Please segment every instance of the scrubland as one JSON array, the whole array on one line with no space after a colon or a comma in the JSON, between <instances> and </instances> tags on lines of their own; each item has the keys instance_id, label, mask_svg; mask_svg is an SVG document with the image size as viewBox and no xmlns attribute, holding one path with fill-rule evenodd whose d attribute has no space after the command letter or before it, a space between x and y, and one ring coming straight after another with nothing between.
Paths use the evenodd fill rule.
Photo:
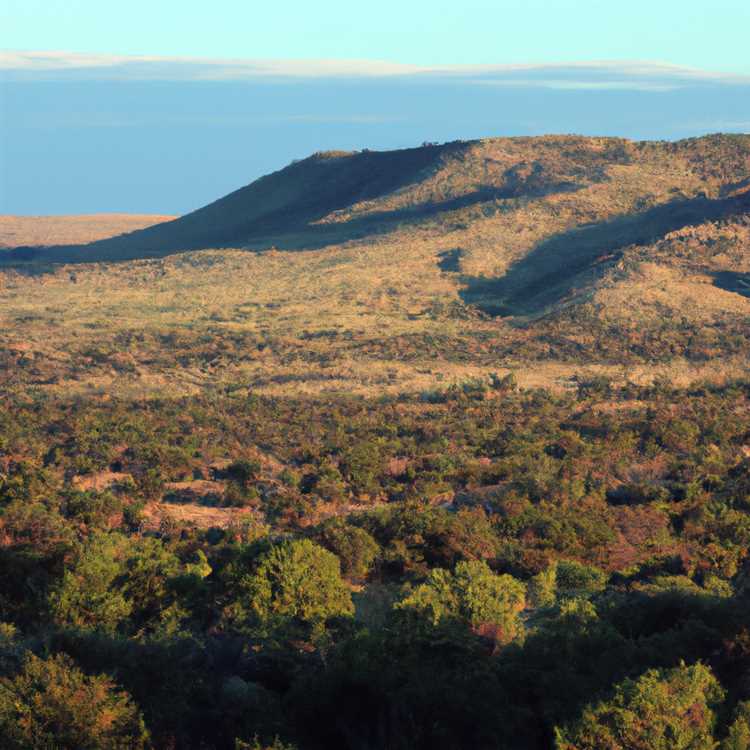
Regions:
<instances>
[{"instance_id":1,"label":"scrubland","mask_svg":"<svg viewBox=\"0 0 750 750\"><path fill-rule=\"evenodd\" d=\"M385 153L320 152L185 217L0 218L0 303L0 745L11 748L181 748L207 750L496 748L740 750L750 739L750 136L715 136L673 144L565 136L456 143Z\"/></svg>"}]
</instances>

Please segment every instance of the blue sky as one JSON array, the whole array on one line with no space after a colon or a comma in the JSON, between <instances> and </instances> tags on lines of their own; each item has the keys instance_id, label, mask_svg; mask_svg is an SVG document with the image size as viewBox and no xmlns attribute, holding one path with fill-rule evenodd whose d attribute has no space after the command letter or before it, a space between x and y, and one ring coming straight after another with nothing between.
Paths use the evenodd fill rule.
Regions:
<instances>
[{"instance_id":1,"label":"blue sky","mask_svg":"<svg viewBox=\"0 0 750 750\"><path fill-rule=\"evenodd\" d=\"M122 54L147 54L212 57L373 59L427 65L535 63L625 59L654 60L707 69L750 73L750 3L745 0L466 0L381 0L364 3L341 0L217 0L199 2L182 0L4 0L0 5L0 48L22 50L60 50Z\"/></svg>"},{"instance_id":2,"label":"blue sky","mask_svg":"<svg viewBox=\"0 0 750 750\"><path fill-rule=\"evenodd\" d=\"M618 2L543 0L447 1L381 0L366 4L325 0L298 2L280 0L0 0L0 213L49 214L106 212L185 213L319 149L404 148L428 141L556 133L619 136L637 139L676 139L716 132L750 132L750 0L640 0Z\"/></svg>"}]
</instances>

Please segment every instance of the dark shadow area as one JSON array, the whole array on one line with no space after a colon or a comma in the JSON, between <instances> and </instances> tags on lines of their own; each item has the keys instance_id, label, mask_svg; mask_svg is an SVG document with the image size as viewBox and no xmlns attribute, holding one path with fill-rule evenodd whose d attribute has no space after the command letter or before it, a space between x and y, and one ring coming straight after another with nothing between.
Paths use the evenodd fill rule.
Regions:
<instances>
[{"instance_id":1,"label":"dark shadow area","mask_svg":"<svg viewBox=\"0 0 750 750\"><path fill-rule=\"evenodd\" d=\"M441 271L448 273L460 272L460 261L464 251L460 248L456 248L439 253L439 259L438 266Z\"/></svg>"},{"instance_id":2,"label":"dark shadow area","mask_svg":"<svg viewBox=\"0 0 750 750\"><path fill-rule=\"evenodd\" d=\"M750 273L744 273L725 271L714 273L714 285L721 289L739 294L750 298Z\"/></svg>"},{"instance_id":3,"label":"dark shadow area","mask_svg":"<svg viewBox=\"0 0 750 750\"><path fill-rule=\"evenodd\" d=\"M174 220L123 235L82 245L14 248L2 255L3 265L44 261L59 262L85 262L110 261L162 256L177 252L213 248L251 246L254 250L272 246L292 249L302 246L320 246L356 236L365 226L389 220L388 216L372 216L357 222L321 225L314 224L329 214L359 202L376 199L417 181L425 171L436 167L444 156L467 147L462 142L385 152L319 153L264 177L198 210Z\"/></svg>"},{"instance_id":4,"label":"dark shadow area","mask_svg":"<svg viewBox=\"0 0 750 750\"><path fill-rule=\"evenodd\" d=\"M463 300L492 315L529 315L541 312L549 305L564 298L570 293L585 274L594 273L619 259L624 249L630 246L645 246L653 243L668 233L690 225L719 220L750 209L750 196L746 195L715 200L703 197L660 205L638 214L575 229L554 236L540 244L525 257L510 268L504 276L498 278L476 277L465 277L461 280L466 285L461 294ZM742 289L743 279L735 279L730 282Z\"/></svg>"},{"instance_id":5,"label":"dark shadow area","mask_svg":"<svg viewBox=\"0 0 750 750\"><path fill-rule=\"evenodd\" d=\"M262 251L273 247L284 250L314 249L389 232L399 225L417 223L436 215L509 198L542 196L550 193L571 192L580 189L580 184L566 180L554 180L541 184L535 172L525 181L509 169L506 185L484 186L469 193L439 201L430 201L389 211L379 211L339 222L316 223L330 214L367 200L373 200L415 183L430 169L437 168L440 160L467 147L466 143L455 143L389 152L361 152L353 154L319 154L289 166L186 216L127 234L82 245L13 248L0 255L0 267L47 263L115 261L159 257L180 252L213 248L243 248Z\"/></svg>"}]
</instances>

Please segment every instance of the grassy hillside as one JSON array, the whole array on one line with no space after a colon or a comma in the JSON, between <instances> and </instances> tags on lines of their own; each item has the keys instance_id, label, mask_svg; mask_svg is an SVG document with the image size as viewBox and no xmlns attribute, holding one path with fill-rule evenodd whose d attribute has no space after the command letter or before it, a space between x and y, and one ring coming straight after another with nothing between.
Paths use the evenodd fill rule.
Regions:
<instances>
[{"instance_id":1,"label":"grassy hillside","mask_svg":"<svg viewBox=\"0 0 750 750\"><path fill-rule=\"evenodd\" d=\"M188 216L86 246L37 248L34 261L7 252L0 293L6 383L69 390L116 387L127 392L193 391L217 385L272 393L352 391L370 393L431 390L458 381L514 371L522 384L563 387L581 372L643 381L663 372L680 382L732 375L746 366L750 345L749 263L750 136L714 136L677 143L635 143L623 140L568 137L495 139L383 153L319 154L292 165ZM173 251L209 245L242 248L178 253ZM131 258L121 263L100 263L113 258Z\"/></svg>"},{"instance_id":2,"label":"grassy hillside","mask_svg":"<svg viewBox=\"0 0 750 750\"><path fill-rule=\"evenodd\" d=\"M279 235L291 238L302 232L312 233L307 244L327 243L343 235L339 232L317 231L311 225L333 211L357 202L390 194L408 182L416 180L454 146L436 146L390 152L321 152L265 177L203 208L179 218L126 235L75 248L49 248L37 253L23 252L22 257L57 261L116 260L158 256L181 251L217 247L238 247Z\"/></svg>"},{"instance_id":3,"label":"grassy hillside","mask_svg":"<svg viewBox=\"0 0 750 750\"><path fill-rule=\"evenodd\" d=\"M503 213L520 231L519 222L532 224L536 241L577 226L635 214L635 221L615 228L622 240L654 235L731 211L731 206L690 202L697 198L718 199L747 190L750 136L716 136L677 143L635 143L619 139L566 137L499 139L433 145L388 152L322 152L294 163L188 215L125 235L74 248L50 248L28 256L60 261L117 260L158 256L186 250L227 247L307 248L325 246L439 220L460 224L462 219L473 224ZM507 240L500 231L498 241Z\"/></svg>"}]
</instances>

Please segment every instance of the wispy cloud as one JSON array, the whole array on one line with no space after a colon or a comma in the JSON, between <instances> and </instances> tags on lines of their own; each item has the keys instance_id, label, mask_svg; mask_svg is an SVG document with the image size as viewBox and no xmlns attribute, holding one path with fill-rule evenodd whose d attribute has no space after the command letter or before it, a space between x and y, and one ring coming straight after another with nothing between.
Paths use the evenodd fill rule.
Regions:
<instances>
[{"instance_id":1,"label":"wispy cloud","mask_svg":"<svg viewBox=\"0 0 750 750\"><path fill-rule=\"evenodd\" d=\"M182 58L80 54L70 52L0 51L0 79L8 81L120 80L205 81L236 81L340 79L346 78L365 79L401 78L426 81L443 81L447 79L477 85L533 87L556 89L631 89L661 91L692 86L719 85L750 85L750 76L718 73L660 63L627 61L526 65L430 67L369 60L283 60Z\"/></svg>"},{"instance_id":2,"label":"wispy cloud","mask_svg":"<svg viewBox=\"0 0 750 750\"><path fill-rule=\"evenodd\" d=\"M0 73L7 79L27 80L32 79L59 80L63 79L134 80L228 80L270 78L382 77L397 75L408 75L420 72L419 67L378 61L354 60L294 60L224 59L136 56L95 55L66 52L35 52L0 51Z\"/></svg>"}]
</instances>

